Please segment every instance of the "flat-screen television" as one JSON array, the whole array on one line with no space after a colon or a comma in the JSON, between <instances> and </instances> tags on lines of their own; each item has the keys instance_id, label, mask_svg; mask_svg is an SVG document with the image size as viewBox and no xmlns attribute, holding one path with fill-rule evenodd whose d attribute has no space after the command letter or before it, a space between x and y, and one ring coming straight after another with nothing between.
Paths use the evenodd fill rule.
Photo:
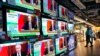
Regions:
<instances>
[{"instance_id":1,"label":"flat-screen television","mask_svg":"<svg viewBox=\"0 0 100 56\"><path fill-rule=\"evenodd\" d=\"M34 55L32 56L55 56L55 50L53 40L49 39L45 40L39 41L33 44L34 48L33 46L33 53Z\"/></svg>"},{"instance_id":2,"label":"flat-screen television","mask_svg":"<svg viewBox=\"0 0 100 56\"><path fill-rule=\"evenodd\" d=\"M75 47L75 39L74 35L69 35L68 40L68 49L69 51L74 49Z\"/></svg>"},{"instance_id":3,"label":"flat-screen television","mask_svg":"<svg viewBox=\"0 0 100 56\"><path fill-rule=\"evenodd\" d=\"M43 0L43 12L49 14L53 16L57 16L57 4L55 0Z\"/></svg>"},{"instance_id":4,"label":"flat-screen television","mask_svg":"<svg viewBox=\"0 0 100 56\"><path fill-rule=\"evenodd\" d=\"M7 0L7 3L13 5L22 7L33 10L36 9L40 9L41 5L40 6L41 0Z\"/></svg>"},{"instance_id":5,"label":"flat-screen television","mask_svg":"<svg viewBox=\"0 0 100 56\"><path fill-rule=\"evenodd\" d=\"M63 37L59 37L61 38L57 38L55 41L56 45L56 55L57 55L67 50L66 45L66 41L65 43L66 39Z\"/></svg>"},{"instance_id":6,"label":"flat-screen television","mask_svg":"<svg viewBox=\"0 0 100 56\"><path fill-rule=\"evenodd\" d=\"M67 23L62 21L58 21L58 30L59 30L64 33L67 33Z\"/></svg>"},{"instance_id":7,"label":"flat-screen television","mask_svg":"<svg viewBox=\"0 0 100 56\"><path fill-rule=\"evenodd\" d=\"M44 35L50 34L48 33L55 34L56 33L57 27L56 28L57 25L55 20L44 18L42 18L42 30Z\"/></svg>"},{"instance_id":8,"label":"flat-screen television","mask_svg":"<svg viewBox=\"0 0 100 56\"><path fill-rule=\"evenodd\" d=\"M17 56L18 54L22 56L30 56L31 55L31 48L30 48L30 44L27 41L23 41L23 42L4 43L4 44L0 44L0 56ZM20 53L20 54L19 53Z\"/></svg>"},{"instance_id":9,"label":"flat-screen television","mask_svg":"<svg viewBox=\"0 0 100 56\"><path fill-rule=\"evenodd\" d=\"M7 32L8 36L12 37L17 36L28 36L39 35L40 34L39 31L39 26L38 22L39 24L38 20L39 22L39 17L35 15L22 12L8 9L6 12L6 16L7 14L6 18L7 28Z\"/></svg>"},{"instance_id":10,"label":"flat-screen television","mask_svg":"<svg viewBox=\"0 0 100 56\"><path fill-rule=\"evenodd\" d=\"M68 19L70 20L74 20L74 13L69 10L68 11Z\"/></svg>"},{"instance_id":11,"label":"flat-screen television","mask_svg":"<svg viewBox=\"0 0 100 56\"><path fill-rule=\"evenodd\" d=\"M74 24L72 23L68 23L67 28L68 26L68 31L71 32L73 32L74 28Z\"/></svg>"},{"instance_id":12,"label":"flat-screen television","mask_svg":"<svg viewBox=\"0 0 100 56\"><path fill-rule=\"evenodd\" d=\"M60 5L59 6L59 17L64 18L66 18L67 21L68 18L68 14L67 16L68 10L68 9Z\"/></svg>"}]
</instances>

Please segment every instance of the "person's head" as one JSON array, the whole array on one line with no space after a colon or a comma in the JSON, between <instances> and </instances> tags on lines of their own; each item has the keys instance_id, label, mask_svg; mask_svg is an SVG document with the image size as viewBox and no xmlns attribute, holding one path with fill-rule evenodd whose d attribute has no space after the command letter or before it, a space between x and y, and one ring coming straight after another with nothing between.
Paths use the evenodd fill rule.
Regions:
<instances>
[{"instance_id":1,"label":"person's head","mask_svg":"<svg viewBox=\"0 0 100 56\"><path fill-rule=\"evenodd\" d=\"M21 50L21 45L17 45L15 46L16 52L20 52Z\"/></svg>"}]
</instances>

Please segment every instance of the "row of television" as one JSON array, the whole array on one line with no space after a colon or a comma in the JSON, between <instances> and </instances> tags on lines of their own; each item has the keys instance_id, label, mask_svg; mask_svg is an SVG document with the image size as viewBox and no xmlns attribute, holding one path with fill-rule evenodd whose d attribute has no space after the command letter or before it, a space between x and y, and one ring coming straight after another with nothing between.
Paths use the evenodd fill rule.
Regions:
<instances>
[{"instance_id":1,"label":"row of television","mask_svg":"<svg viewBox=\"0 0 100 56\"><path fill-rule=\"evenodd\" d=\"M60 54L60 53L68 50L73 50L71 49L75 48L75 37L72 35L68 37L60 37L54 40L50 39L48 39L40 41L34 42L34 43L30 41L24 41L16 42L8 43L0 44L0 55L3 56L12 56L17 55L18 52L22 53L21 54L21 56L54 56Z\"/></svg>"},{"instance_id":2,"label":"row of television","mask_svg":"<svg viewBox=\"0 0 100 56\"><path fill-rule=\"evenodd\" d=\"M36 35L40 35L40 29L41 27L39 25L40 20L39 16L35 16L37 15L27 13L14 10L9 9L5 10L7 11L6 14L6 18L7 32L10 37L19 36L29 36ZM44 35L53 34L57 34L57 30L60 30L61 32L68 33L68 31L72 31L74 27L74 24L69 23L61 21L57 21L49 18L42 18L42 30Z\"/></svg>"},{"instance_id":3,"label":"row of television","mask_svg":"<svg viewBox=\"0 0 100 56\"><path fill-rule=\"evenodd\" d=\"M56 1L54 0L3 0L3 2L5 2L11 5L18 6L29 9L33 10L38 9L41 11L41 4L43 4L43 12L41 13L44 13L49 14L53 16L57 16L58 15L57 12L59 11L59 17L64 18L66 19L64 20L73 19L74 19L73 15L74 17L74 13L69 10L63 6L61 5L58 6ZM58 10L58 9L59 9L60 10Z\"/></svg>"}]
</instances>

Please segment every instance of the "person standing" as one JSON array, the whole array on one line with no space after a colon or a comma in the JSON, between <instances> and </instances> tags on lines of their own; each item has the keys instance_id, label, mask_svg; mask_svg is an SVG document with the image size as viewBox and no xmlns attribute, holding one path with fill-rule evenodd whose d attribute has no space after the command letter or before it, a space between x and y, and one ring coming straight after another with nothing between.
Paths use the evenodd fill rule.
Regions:
<instances>
[{"instance_id":1,"label":"person standing","mask_svg":"<svg viewBox=\"0 0 100 56\"><path fill-rule=\"evenodd\" d=\"M93 36L92 38L93 33L92 28L89 26L87 26L86 35L86 46L84 47L88 47L89 42L91 45L90 47L94 46L93 45Z\"/></svg>"}]
</instances>

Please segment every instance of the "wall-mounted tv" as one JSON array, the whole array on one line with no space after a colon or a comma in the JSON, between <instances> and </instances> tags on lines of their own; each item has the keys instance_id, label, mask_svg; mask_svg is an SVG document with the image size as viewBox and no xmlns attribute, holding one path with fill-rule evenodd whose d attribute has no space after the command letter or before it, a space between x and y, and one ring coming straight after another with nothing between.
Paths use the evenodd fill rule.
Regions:
<instances>
[{"instance_id":1,"label":"wall-mounted tv","mask_svg":"<svg viewBox=\"0 0 100 56\"><path fill-rule=\"evenodd\" d=\"M53 40L49 39L45 40L39 41L33 44L34 45L33 52L34 55L32 56L55 56L55 50Z\"/></svg>"},{"instance_id":2,"label":"wall-mounted tv","mask_svg":"<svg viewBox=\"0 0 100 56\"><path fill-rule=\"evenodd\" d=\"M39 31L39 24L38 20L39 22L39 17L35 15L22 12L8 9L7 10L6 16L7 14L6 19L7 23L6 21L7 25L7 30L8 36L12 37L17 36L28 36L39 35L40 34Z\"/></svg>"},{"instance_id":3,"label":"wall-mounted tv","mask_svg":"<svg viewBox=\"0 0 100 56\"><path fill-rule=\"evenodd\" d=\"M46 35L50 33L53 34L55 34L57 29L56 27L57 25L55 20L44 18L42 18L42 30L44 35Z\"/></svg>"},{"instance_id":4,"label":"wall-mounted tv","mask_svg":"<svg viewBox=\"0 0 100 56\"><path fill-rule=\"evenodd\" d=\"M54 41L56 41L56 55L57 55L67 50L66 45L66 41L65 43L66 39L63 37L59 37L61 38L58 38Z\"/></svg>"},{"instance_id":5,"label":"wall-mounted tv","mask_svg":"<svg viewBox=\"0 0 100 56\"><path fill-rule=\"evenodd\" d=\"M68 49L69 51L74 49L75 47L75 39L74 35L70 35L68 39Z\"/></svg>"},{"instance_id":6,"label":"wall-mounted tv","mask_svg":"<svg viewBox=\"0 0 100 56\"><path fill-rule=\"evenodd\" d=\"M74 20L74 13L69 10L68 11L68 19L70 20Z\"/></svg>"},{"instance_id":7,"label":"wall-mounted tv","mask_svg":"<svg viewBox=\"0 0 100 56\"><path fill-rule=\"evenodd\" d=\"M62 21L58 21L58 29L63 33L67 33L67 23Z\"/></svg>"},{"instance_id":8,"label":"wall-mounted tv","mask_svg":"<svg viewBox=\"0 0 100 56\"><path fill-rule=\"evenodd\" d=\"M72 23L68 23L67 28L68 26L68 31L71 32L73 32L74 28L74 24Z\"/></svg>"},{"instance_id":9,"label":"wall-mounted tv","mask_svg":"<svg viewBox=\"0 0 100 56\"><path fill-rule=\"evenodd\" d=\"M4 43L4 44L0 44L0 56L17 56L18 54L22 56L30 56L31 55L31 52L30 52L31 51L30 44L27 41L23 41L23 42ZM20 53L20 54L19 53Z\"/></svg>"},{"instance_id":10,"label":"wall-mounted tv","mask_svg":"<svg viewBox=\"0 0 100 56\"><path fill-rule=\"evenodd\" d=\"M59 17L64 18L67 20L68 20L68 14L67 16L68 10L68 9L60 5L59 6Z\"/></svg>"},{"instance_id":11,"label":"wall-mounted tv","mask_svg":"<svg viewBox=\"0 0 100 56\"><path fill-rule=\"evenodd\" d=\"M49 14L53 16L57 16L57 4L55 0L43 0L43 12Z\"/></svg>"},{"instance_id":12,"label":"wall-mounted tv","mask_svg":"<svg viewBox=\"0 0 100 56\"><path fill-rule=\"evenodd\" d=\"M40 6L41 0L7 0L8 4L9 4L22 7L33 10L35 9L39 9L40 11L40 8L41 4Z\"/></svg>"}]
</instances>

